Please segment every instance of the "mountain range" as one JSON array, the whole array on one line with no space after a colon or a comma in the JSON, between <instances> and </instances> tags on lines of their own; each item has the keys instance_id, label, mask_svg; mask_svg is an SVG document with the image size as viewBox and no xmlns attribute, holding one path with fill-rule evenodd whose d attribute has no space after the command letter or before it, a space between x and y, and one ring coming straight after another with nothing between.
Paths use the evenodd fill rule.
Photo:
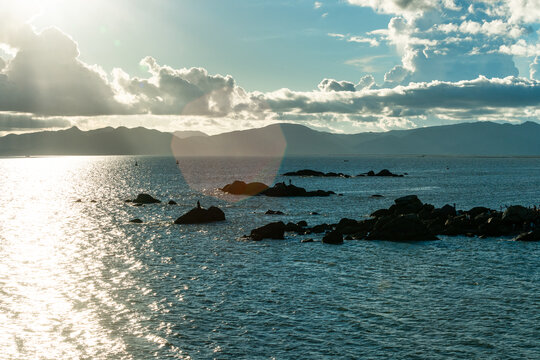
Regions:
<instances>
[{"instance_id":1,"label":"mountain range","mask_svg":"<svg viewBox=\"0 0 540 360\"><path fill-rule=\"evenodd\" d=\"M162 155L189 156L297 156L390 154L433 155L540 156L540 124L533 122L526 122L518 125L489 122L475 122L384 132L369 132L354 134L337 134L317 131L301 125L284 123L261 128L232 132L209 136L201 132L184 132L168 133L139 127L130 129L125 127L113 128L109 127L90 131L82 131L75 127L65 130L40 132L16 135L12 134L0 138L0 156L52 155Z\"/></svg>"}]
</instances>

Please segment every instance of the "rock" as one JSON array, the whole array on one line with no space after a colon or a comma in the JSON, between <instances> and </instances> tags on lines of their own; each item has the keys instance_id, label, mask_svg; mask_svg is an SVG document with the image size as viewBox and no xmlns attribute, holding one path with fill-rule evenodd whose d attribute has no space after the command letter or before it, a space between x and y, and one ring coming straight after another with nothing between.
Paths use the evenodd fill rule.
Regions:
<instances>
[{"instance_id":1,"label":"rock","mask_svg":"<svg viewBox=\"0 0 540 360\"><path fill-rule=\"evenodd\" d=\"M315 241L311 238L306 238L308 239L303 239L302 238L301 243L308 243L313 242Z\"/></svg>"},{"instance_id":2,"label":"rock","mask_svg":"<svg viewBox=\"0 0 540 360\"><path fill-rule=\"evenodd\" d=\"M387 169L384 169L376 173L372 170L371 170L366 173L362 173L357 175L357 176L362 177L362 176L375 177L401 177L405 176L401 174L397 174L393 173Z\"/></svg>"},{"instance_id":3,"label":"rock","mask_svg":"<svg viewBox=\"0 0 540 360\"><path fill-rule=\"evenodd\" d=\"M130 199L129 199L124 200L125 203L130 203L134 201Z\"/></svg>"},{"instance_id":4,"label":"rock","mask_svg":"<svg viewBox=\"0 0 540 360\"><path fill-rule=\"evenodd\" d=\"M326 173L309 169L304 169L302 170L301 170L290 172L283 174L285 176L303 176L324 177L340 177L349 178L352 176L345 174L341 173L331 172Z\"/></svg>"},{"instance_id":5,"label":"rock","mask_svg":"<svg viewBox=\"0 0 540 360\"><path fill-rule=\"evenodd\" d=\"M307 191L303 188L292 185L293 184L288 185L283 182L276 184L272 187L265 190L259 194L271 197L319 197L317 196L325 197L336 193L332 191L325 191L321 190L311 191Z\"/></svg>"},{"instance_id":6,"label":"rock","mask_svg":"<svg viewBox=\"0 0 540 360\"><path fill-rule=\"evenodd\" d=\"M408 195L394 200L395 204L390 209L396 214L403 214L418 213L422 209L423 205L416 195Z\"/></svg>"},{"instance_id":7,"label":"rock","mask_svg":"<svg viewBox=\"0 0 540 360\"><path fill-rule=\"evenodd\" d=\"M177 203L175 201L171 200L168 202L168 205L177 205Z\"/></svg>"},{"instance_id":8,"label":"rock","mask_svg":"<svg viewBox=\"0 0 540 360\"><path fill-rule=\"evenodd\" d=\"M479 215L481 214L490 213L492 210L488 208L484 207L473 207L473 208L465 212L467 214L473 219Z\"/></svg>"},{"instance_id":9,"label":"rock","mask_svg":"<svg viewBox=\"0 0 540 360\"><path fill-rule=\"evenodd\" d=\"M308 225L306 221L302 220L303 221L299 221L297 224L298 226L303 227L307 227L307 225Z\"/></svg>"},{"instance_id":10,"label":"rock","mask_svg":"<svg viewBox=\"0 0 540 360\"><path fill-rule=\"evenodd\" d=\"M507 208L504 212L502 216L502 221L515 224L525 222L532 221L535 217L535 212L531 209L518 205L514 205Z\"/></svg>"},{"instance_id":11,"label":"rock","mask_svg":"<svg viewBox=\"0 0 540 360\"><path fill-rule=\"evenodd\" d=\"M78 199L74 202L76 203L80 203L83 201L80 199Z\"/></svg>"},{"instance_id":12,"label":"rock","mask_svg":"<svg viewBox=\"0 0 540 360\"><path fill-rule=\"evenodd\" d=\"M283 222L279 221L280 222L274 222L255 229L251 231L250 236L252 239L258 241L264 239L284 239L285 225Z\"/></svg>"},{"instance_id":13,"label":"rock","mask_svg":"<svg viewBox=\"0 0 540 360\"><path fill-rule=\"evenodd\" d=\"M518 235L515 239L514 237L514 241L540 241L540 229L535 230L531 231Z\"/></svg>"},{"instance_id":14,"label":"rock","mask_svg":"<svg viewBox=\"0 0 540 360\"><path fill-rule=\"evenodd\" d=\"M134 219L129 220L130 223L135 223L139 224L144 222L140 219L136 218Z\"/></svg>"},{"instance_id":15,"label":"rock","mask_svg":"<svg viewBox=\"0 0 540 360\"><path fill-rule=\"evenodd\" d=\"M484 221L479 223L477 232L481 235L490 236L501 236L510 235L512 232L512 227L507 223L503 221L497 217L491 217L487 214L481 214L476 217L479 218L485 218L485 215L487 215L488 219Z\"/></svg>"},{"instance_id":16,"label":"rock","mask_svg":"<svg viewBox=\"0 0 540 360\"><path fill-rule=\"evenodd\" d=\"M387 216L391 214L391 211L388 209L379 209L372 213L370 216L376 218Z\"/></svg>"},{"instance_id":17,"label":"rock","mask_svg":"<svg viewBox=\"0 0 540 360\"><path fill-rule=\"evenodd\" d=\"M431 219L424 222L426 225L429 231L433 234L441 234L444 232L445 228L445 224L448 218L444 217L436 217L438 218Z\"/></svg>"},{"instance_id":18,"label":"rock","mask_svg":"<svg viewBox=\"0 0 540 360\"><path fill-rule=\"evenodd\" d=\"M419 217L423 220L427 220L432 219L436 217L436 213L434 213L435 208L433 205L429 204L423 204L419 212L418 213Z\"/></svg>"},{"instance_id":19,"label":"rock","mask_svg":"<svg viewBox=\"0 0 540 360\"><path fill-rule=\"evenodd\" d=\"M207 209L201 208L196 207L191 210L174 221L175 224L194 224L207 223L221 221L225 221L225 215L223 211L215 206L211 206L211 207Z\"/></svg>"},{"instance_id":20,"label":"rock","mask_svg":"<svg viewBox=\"0 0 540 360\"><path fill-rule=\"evenodd\" d=\"M292 232L303 233L304 231L302 227L301 227L297 224L290 222L286 224L285 229L286 232Z\"/></svg>"},{"instance_id":21,"label":"rock","mask_svg":"<svg viewBox=\"0 0 540 360\"><path fill-rule=\"evenodd\" d=\"M336 230L345 235L363 233L367 233L368 229L371 229L371 226L367 227L366 228L366 224L372 224L376 221L372 219L365 221L360 222L352 219L343 218L336 226Z\"/></svg>"},{"instance_id":22,"label":"rock","mask_svg":"<svg viewBox=\"0 0 540 360\"><path fill-rule=\"evenodd\" d=\"M246 183L242 181L235 181L231 184L227 184L220 190L227 193L235 195L247 195L251 196L260 194L265 190L269 188L267 185L259 182Z\"/></svg>"},{"instance_id":23,"label":"rock","mask_svg":"<svg viewBox=\"0 0 540 360\"><path fill-rule=\"evenodd\" d=\"M403 175L395 174L391 172L387 169L384 169L382 170L373 176L393 177L403 177Z\"/></svg>"},{"instance_id":24,"label":"rock","mask_svg":"<svg viewBox=\"0 0 540 360\"><path fill-rule=\"evenodd\" d=\"M373 198L383 198L384 196L380 194L374 194L370 196Z\"/></svg>"},{"instance_id":25,"label":"rock","mask_svg":"<svg viewBox=\"0 0 540 360\"><path fill-rule=\"evenodd\" d=\"M393 216L379 219L372 230L367 237L368 240L378 240L401 241L412 241L437 240L437 237L429 231L427 227L416 214L409 214L405 215Z\"/></svg>"},{"instance_id":26,"label":"rock","mask_svg":"<svg viewBox=\"0 0 540 360\"><path fill-rule=\"evenodd\" d=\"M317 212L310 212L310 215L321 215Z\"/></svg>"},{"instance_id":27,"label":"rock","mask_svg":"<svg viewBox=\"0 0 540 360\"><path fill-rule=\"evenodd\" d=\"M327 233L326 233L322 240L323 243L336 245L339 244L343 244L343 235L338 231L332 231Z\"/></svg>"},{"instance_id":28,"label":"rock","mask_svg":"<svg viewBox=\"0 0 540 360\"><path fill-rule=\"evenodd\" d=\"M155 198L148 194L142 193L138 195L136 199L132 200L133 203L140 204L144 204L161 203L161 201Z\"/></svg>"},{"instance_id":29,"label":"rock","mask_svg":"<svg viewBox=\"0 0 540 360\"><path fill-rule=\"evenodd\" d=\"M311 228L311 232L316 234L326 232L324 231L332 230L332 226L328 224L320 224Z\"/></svg>"},{"instance_id":30,"label":"rock","mask_svg":"<svg viewBox=\"0 0 540 360\"><path fill-rule=\"evenodd\" d=\"M447 204L442 207L443 208L437 209L435 209L434 212L437 216L438 217L446 219L449 217L453 217L456 216L456 208L448 204Z\"/></svg>"},{"instance_id":31,"label":"rock","mask_svg":"<svg viewBox=\"0 0 540 360\"><path fill-rule=\"evenodd\" d=\"M469 232L474 232L474 227L468 215L464 214L465 215L460 215L449 219L445 222L444 229L442 233L446 235L461 235L465 234Z\"/></svg>"},{"instance_id":32,"label":"rock","mask_svg":"<svg viewBox=\"0 0 540 360\"><path fill-rule=\"evenodd\" d=\"M268 210L264 213L267 215L284 215L284 213L280 211Z\"/></svg>"},{"instance_id":33,"label":"rock","mask_svg":"<svg viewBox=\"0 0 540 360\"><path fill-rule=\"evenodd\" d=\"M318 171L307 169L303 169L305 170L301 170L290 172L288 172L282 175L286 176L317 176L315 177L325 176L325 173Z\"/></svg>"}]
</instances>

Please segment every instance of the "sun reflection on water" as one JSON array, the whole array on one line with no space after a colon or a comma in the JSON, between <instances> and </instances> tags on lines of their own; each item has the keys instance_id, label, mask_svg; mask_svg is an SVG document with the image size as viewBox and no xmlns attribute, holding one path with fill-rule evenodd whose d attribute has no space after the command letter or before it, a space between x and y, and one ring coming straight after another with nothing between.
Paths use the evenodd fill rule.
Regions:
<instances>
[{"instance_id":1,"label":"sun reflection on water","mask_svg":"<svg viewBox=\"0 0 540 360\"><path fill-rule=\"evenodd\" d=\"M96 207L95 203L75 203L78 196L91 192L104 196L99 189L80 188L93 186L91 179L94 171L92 158L57 158L0 159L0 171L3 175L1 201L4 206L0 224L0 346L3 359L18 359L23 358L52 359L107 358L124 353L126 346L122 337L112 333L110 323L116 321L113 314L121 314L129 311L126 305L115 299L109 289L113 287L133 285L128 272L105 268L101 258L106 256L105 242L96 244L94 239L90 240L89 231L100 231L96 228L108 222L106 215L102 224L93 224L85 213L90 205ZM122 236L118 229L110 234L102 234L103 239ZM137 319L133 319L133 330L138 329ZM137 266L135 260L129 266Z\"/></svg>"}]
</instances>

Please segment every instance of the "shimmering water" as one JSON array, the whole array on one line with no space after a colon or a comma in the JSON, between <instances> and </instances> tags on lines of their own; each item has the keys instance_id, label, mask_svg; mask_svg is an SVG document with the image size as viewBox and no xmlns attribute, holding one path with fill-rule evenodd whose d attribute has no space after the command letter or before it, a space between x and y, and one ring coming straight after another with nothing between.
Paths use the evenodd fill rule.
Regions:
<instances>
[{"instance_id":1,"label":"shimmering water","mask_svg":"<svg viewBox=\"0 0 540 360\"><path fill-rule=\"evenodd\" d=\"M138 167L130 157L67 157L49 158L0 159L0 359L210 359L388 358L399 359L540 359L540 244L511 242L506 239L444 238L440 241L411 244L384 242L350 241L341 246L300 242L301 236L290 236L284 241L245 242L238 239L253 228L275 220L292 221L307 220L310 225L338 221L341 217L362 218L375 209L388 206L395 197L415 193L424 201L439 206L449 202L463 208L481 205L497 208L511 204L540 205L540 159L396 157L370 157L284 160L278 173L305 168L354 174L384 168L410 174L404 178L294 178L293 183L311 189L333 190L344 195L325 198L285 199L258 197L242 200L232 197L214 199L216 184L224 185L230 178L269 179L280 162L263 163L255 159L232 162L213 159L181 162L182 173L171 158L137 158ZM199 201L205 206L216 204L224 209L228 221L219 224L186 226L172 225L172 221ZM134 207L122 201L145 191L163 200L176 200L178 207L163 204ZM268 209L285 211L286 215L274 217L263 214ZM246 164L262 165L253 173ZM385 195L383 199L369 198L374 193ZM128 223L137 216L144 224ZM279 175L275 181L289 181Z\"/></svg>"}]
</instances>

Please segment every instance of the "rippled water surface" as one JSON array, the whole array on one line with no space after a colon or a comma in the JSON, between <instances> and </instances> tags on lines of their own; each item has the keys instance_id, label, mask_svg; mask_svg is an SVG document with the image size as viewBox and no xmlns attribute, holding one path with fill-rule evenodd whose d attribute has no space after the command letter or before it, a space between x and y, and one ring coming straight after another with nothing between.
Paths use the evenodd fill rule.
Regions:
<instances>
[{"instance_id":1,"label":"rippled water surface","mask_svg":"<svg viewBox=\"0 0 540 360\"><path fill-rule=\"evenodd\" d=\"M181 160L179 169L172 158L139 157L137 168L133 157L0 158L0 352L0 359L234 359L365 358L424 359L540 359L540 244L520 243L506 239L446 238L433 242L400 244L389 242L347 241L341 247L315 243L300 243L302 236L290 236L284 241L247 242L240 238L254 227L276 220L291 221L307 220L310 225L335 222L344 217L360 219L376 209L389 206L394 198L413 193L436 206L455 203L459 209L481 205L499 209L509 204L540 205L540 159L409 157L371 157L269 160L254 159L234 160L213 159ZM303 168L354 174L384 168L410 174L404 178L295 178L292 183L311 189L334 190L344 196L297 199L256 197L245 199L220 194L216 189L233 179L289 181L277 173ZM195 205L199 199L203 206L218 205L226 212L227 222L205 225L175 226L172 221ZM161 204L135 207L123 202L141 192L147 192L165 201ZM263 215L269 209L284 211L284 217ZM134 217L144 220L143 224L128 223ZM369 197L374 193L385 195L381 200ZM178 205L165 205L172 198Z\"/></svg>"}]
</instances>

